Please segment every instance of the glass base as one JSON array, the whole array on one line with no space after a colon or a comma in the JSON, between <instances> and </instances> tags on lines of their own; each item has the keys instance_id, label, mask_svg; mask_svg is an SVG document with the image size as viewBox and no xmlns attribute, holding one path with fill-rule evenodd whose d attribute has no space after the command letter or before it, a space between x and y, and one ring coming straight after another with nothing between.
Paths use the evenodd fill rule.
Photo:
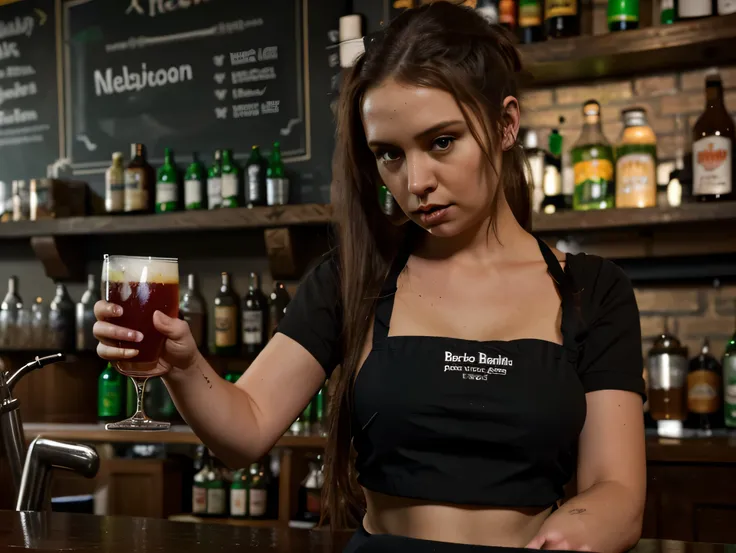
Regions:
<instances>
[{"instance_id":1,"label":"glass base","mask_svg":"<svg viewBox=\"0 0 736 553\"><path fill-rule=\"evenodd\" d=\"M108 423L104 426L106 430L120 430L143 431L165 431L170 429L171 425L169 422L158 421L147 419L131 417L131 418L118 422Z\"/></svg>"}]
</instances>

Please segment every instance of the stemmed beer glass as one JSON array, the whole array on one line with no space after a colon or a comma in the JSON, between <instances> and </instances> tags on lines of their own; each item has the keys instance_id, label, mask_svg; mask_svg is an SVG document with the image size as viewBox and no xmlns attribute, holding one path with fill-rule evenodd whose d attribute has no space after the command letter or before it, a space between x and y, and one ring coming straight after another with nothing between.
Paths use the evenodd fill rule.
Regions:
<instances>
[{"instance_id":1,"label":"stemmed beer glass","mask_svg":"<svg viewBox=\"0 0 736 553\"><path fill-rule=\"evenodd\" d=\"M157 309L170 317L178 317L179 289L178 259L170 258L104 255L101 285L103 298L109 302L123 307L123 315L114 320L114 324L141 332L144 339L140 342L118 342L117 347L138 349L138 353L135 357L125 360L112 361L116 370L134 382L137 398L135 413L126 420L106 424L106 430L168 430L171 423L151 420L145 413L143 402L144 389L147 379L164 375L167 370L157 364L163 349L165 338L153 325L153 314Z\"/></svg>"}]
</instances>

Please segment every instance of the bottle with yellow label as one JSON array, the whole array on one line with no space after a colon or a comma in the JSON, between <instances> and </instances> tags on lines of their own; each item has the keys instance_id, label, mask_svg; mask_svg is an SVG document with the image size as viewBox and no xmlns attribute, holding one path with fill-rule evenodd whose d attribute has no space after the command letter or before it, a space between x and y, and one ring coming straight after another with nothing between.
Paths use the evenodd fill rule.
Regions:
<instances>
[{"instance_id":1,"label":"bottle with yellow label","mask_svg":"<svg viewBox=\"0 0 736 553\"><path fill-rule=\"evenodd\" d=\"M709 341L706 337L703 343L700 353L690 361L687 380L687 386L688 408L689 414L686 426L704 435L710 435L714 429L722 428L724 419L723 414L722 367L711 353Z\"/></svg>"},{"instance_id":2,"label":"bottle with yellow label","mask_svg":"<svg viewBox=\"0 0 736 553\"><path fill-rule=\"evenodd\" d=\"M639 208L656 206L657 187L656 174L656 135L647 122L646 111L642 108L635 107L621 111L625 126L616 149L615 184L616 195L615 204L617 208L623 208L630 207Z\"/></svg>"},{"instance_id":3,"label":"bottle with yellow label","mask_svg":"<svg viewBox=\"0 0 736 553\"><path fill-rule=\"evenodd\" d=\"M571 37L580 35L580 0L546 0L545 5L545 25L548 38L558 38Z\"/></svg>"},{"instance_id":4,"label":"bottle with yellow label","mask_svg":"<svg viewBox=\"0 0 736 553\"><path fill-rule=\"evenodd\" d=\"M573 198L573 210L582 210L604 209L614 207L614 182L613 151L611 146L604 136L602 129L600 104L594 100L590 100L583 105L584 124L581 134L571 151L575 186Z\"/></svg>"}]
</instances>

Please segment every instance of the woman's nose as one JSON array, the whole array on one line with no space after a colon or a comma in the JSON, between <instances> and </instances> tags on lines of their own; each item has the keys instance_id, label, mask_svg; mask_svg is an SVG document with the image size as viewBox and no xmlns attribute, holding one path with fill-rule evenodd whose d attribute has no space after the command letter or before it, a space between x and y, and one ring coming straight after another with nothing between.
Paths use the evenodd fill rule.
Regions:
<instances>
[{"instance_id":1,"label":"woman's nose","mask_svg":"<svg viewBox=\"0 0 736 553\"><path fill-rule=\"evenodd\" d=\"M431 168L431 161L422 155L416 155L407 159L408 171L408 188L410 193L418 197L423 197L437 188L437 180Z\"/></svg>"}]
</instances>

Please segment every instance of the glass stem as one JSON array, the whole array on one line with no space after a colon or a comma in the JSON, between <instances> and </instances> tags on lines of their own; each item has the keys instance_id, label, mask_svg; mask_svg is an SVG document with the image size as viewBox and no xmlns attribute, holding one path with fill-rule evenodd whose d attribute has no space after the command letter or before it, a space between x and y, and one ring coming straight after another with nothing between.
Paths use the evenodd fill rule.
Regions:
<instances>
[{"instance_id":1,"label":"glass stem","mask_svg":"<svg viewBox=\"0 0 736 553\"><path fill-rule=\"evenodd\" d=\"M135 386L137 399L136 402L136 412L131 418L139 420L145 420L148 418L144 411L144 397L145 385L148 379L149 378L145 378L131 377Z\"/></svg>"}]
</instances>

